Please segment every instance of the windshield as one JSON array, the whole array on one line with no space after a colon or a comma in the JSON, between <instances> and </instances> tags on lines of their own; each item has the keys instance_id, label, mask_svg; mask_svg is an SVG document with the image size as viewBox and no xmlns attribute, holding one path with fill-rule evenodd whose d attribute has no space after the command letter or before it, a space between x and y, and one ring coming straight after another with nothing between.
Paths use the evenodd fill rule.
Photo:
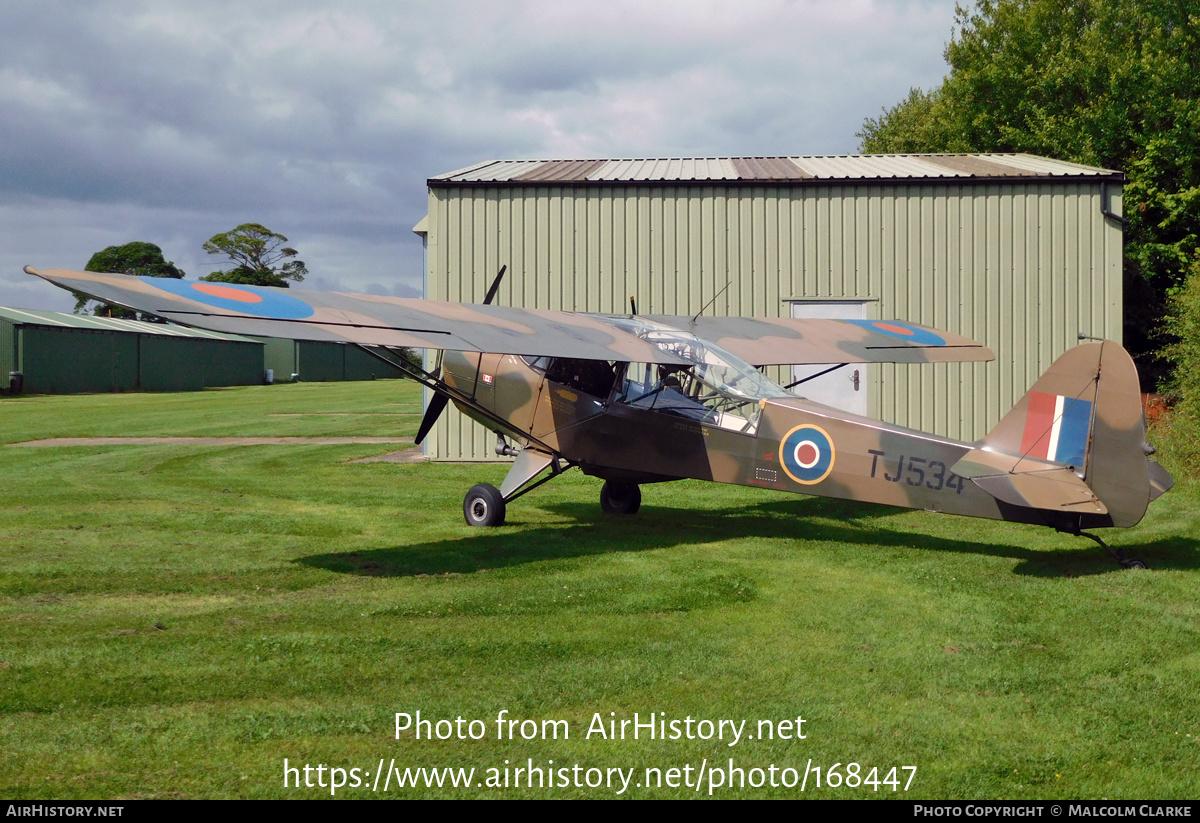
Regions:
<instances>
[{"instance_id":1,"label":"windshield","mask_svg":"<svg viewBox=\"0 0 1200 823\"><path fill-rule=\"evenodd\" d=\"M768 398L783 398L793 396L752 366L729 352L692 334L636 318L607 318L610 322L684 361L689 365L629 364L618 401L674 414L729 429L749 433L754 432L761 409L759 401Z\"/></svg>"},{"instance_id":2,"label":"windshield","mask_svg":"<svg viewBox=\"0 0 1200 823\"><path fill-rule=\"evenodd\" d=\"M723 394L740 399L755 400L771 397L788 397L786 390L769 380L759 371L730 353L689 333L677 331L650 331L640 336L657 347L691 363L692 375Z\"/></svg>"},{"instance_id":3,"label":"windshield","mask_svg":"<svg viewBox=\"0 0 1200 823\"><path fill-rule=\"evenodd\" d=\"M689 363L692 374L713 388L732 397L755 400L778 397L792 397L790 393L767 378L751 365L729 352L692 334L638 318L611 317L605 319L624 330Z\"/></svg>"}]
</instances>

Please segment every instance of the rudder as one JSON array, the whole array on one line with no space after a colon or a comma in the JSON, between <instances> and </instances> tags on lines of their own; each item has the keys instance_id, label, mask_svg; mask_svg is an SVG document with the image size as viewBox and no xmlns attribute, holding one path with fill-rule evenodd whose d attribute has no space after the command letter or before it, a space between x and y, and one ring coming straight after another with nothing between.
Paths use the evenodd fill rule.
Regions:
<instances>
[{"instance_id":1,"label":"rudder","mask_svg":"<svg viewBox=\"0 0 1200 823\"><path fill-rule=\"evenodd\" d=\"M1095 411L1092 424L1090 453L1084 480L1107 505L1113 526L1133 526L1143 518L1151 498L1149 447L1147 443L1145 421L1136 366L1128 353L1116 342L1104 341L1102 349ZM1102 525L1084 522L1082 526Z\"/></svg>"}]
</instances>

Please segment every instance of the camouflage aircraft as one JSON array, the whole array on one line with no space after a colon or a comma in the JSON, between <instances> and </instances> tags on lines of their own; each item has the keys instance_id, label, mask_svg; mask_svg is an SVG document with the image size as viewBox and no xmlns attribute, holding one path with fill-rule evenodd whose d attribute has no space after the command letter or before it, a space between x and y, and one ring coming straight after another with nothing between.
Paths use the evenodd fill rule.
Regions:
<instances>
[{"instance_id":1,"label":"camouflage aircraft","mask_svg":"<svg viewBox=\"0 0 1200 823\"><path fill-rule=\"evenodd\" d=\"M887 424L806 400L767 379L757 367L788 364L920 363L993 359L990 350L964 337L899 321L758 319L721 317L615 316L492 306L503 269L482 304L466 305L395 297L316 292L26 267L26 271L70 290L190 326L237 334L352 343L402 369L435 393L418 431L419 444L449 402L498 434L497 453L516 457L500 488L479 483L465 495L464 518L473 526L502 526L508 503L572 467L604 480L600 498L605 512L628 515L639 511L642 484L690 478L1042 525L1097 541L1124 567L1145 568L1083 529L1133 526L1174 481L1150 456L1135 366L1121 345L1111 341L1087 343L1063 353L988 435L973 445ZM386 351L397 346L441 351L439 366L427 372Z\"/></svg>"}]
</instances>

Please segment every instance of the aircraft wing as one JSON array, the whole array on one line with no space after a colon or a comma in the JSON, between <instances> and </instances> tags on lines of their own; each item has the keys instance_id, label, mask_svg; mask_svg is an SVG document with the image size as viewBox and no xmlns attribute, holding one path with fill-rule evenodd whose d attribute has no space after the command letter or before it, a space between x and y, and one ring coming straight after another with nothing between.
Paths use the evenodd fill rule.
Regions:
<instances>
[{"instance_id":1,"label":"aircraft wing","mask_svg":"<svg viewBox=\"0 0 1200 823\"><path fill-rule=\"evenodd\" d=\"M968 338L898 320L852 320L726 317L704 316L696 318L656 316L649 319L686 330L758 366L887 362L892 363L910 363L984 361L995 359L990 349Z\"/></svg>"},{"instance_id":2,"label":"aircraft wing","mask_svg":"<svg viewBox=\"0 0 1200 823\"><path fill-rule=\"evenodd\" d=\"M60 270L39 270L26 266L25 271L64 288L104 301L161 317L178 324L242 335L353 343L368 346L402 347L682 365L687 362L605 321L600 315L379 296L258 287L212 282Z\"/></svg>"},{"instance_id":3,"label":"aircraft wing","mask_svg":"<svg viewBox=\"0 0 1200 823\"><path fill-rule=\"evenodd\" d=\"M188 326L242 335L353 343L365 346L403 347L680 365L689 362L645 341L601 315L489 305L452 303L420 299L261 287L212 282L60 270L40 270L27 266L25 270L60 287ZM697 335L756 365L888 362L913 363L993 359L992 351L967 338L898 321L664 317L647 319Z\"/></svg>"}]
</instances>

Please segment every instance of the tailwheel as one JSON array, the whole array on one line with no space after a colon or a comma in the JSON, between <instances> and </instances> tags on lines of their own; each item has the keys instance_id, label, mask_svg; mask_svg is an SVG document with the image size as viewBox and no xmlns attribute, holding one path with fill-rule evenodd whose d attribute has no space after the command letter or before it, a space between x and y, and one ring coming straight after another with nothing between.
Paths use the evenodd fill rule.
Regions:
<instances>
[{"instance_id":1,"label":"tailwheel","mask_svg":"<svg viewBox=\"0 0 1200 823\"><path fill-rule=\"evenodd\" d=\"M476 484L465 496L463 505L464 517L469 526L500 526L504 524L506 513L506 505L502 494L497 488L489 484Z\"/></svg>"},{"instance_id":2,"label":"tailwheel","mask_svg":"<svg viewBox=\"0 0 1200 823\"><path fill-rule=\"evenodd\" d=\"M641 502L640 487L636 484L617 483L610 481L605 481L602 488L600 497L603 511L612 514L633 515L639 510Z\"/></svg>"},{"instance_id":3,"label":"tailwheel","mask_svg":"<svg viewBox=\"0 0 1200 823\"><path fill-rule=\"evenodd\" d=\"M1126 569L1148 569L1147 563L1139 559L1127 559L1120 550L1109 546L1102 540L1094 535L1080 531L1075 535L1088 538L1094 541L1107 551L1120 566Z\"/></svg>"}]
</instances>

